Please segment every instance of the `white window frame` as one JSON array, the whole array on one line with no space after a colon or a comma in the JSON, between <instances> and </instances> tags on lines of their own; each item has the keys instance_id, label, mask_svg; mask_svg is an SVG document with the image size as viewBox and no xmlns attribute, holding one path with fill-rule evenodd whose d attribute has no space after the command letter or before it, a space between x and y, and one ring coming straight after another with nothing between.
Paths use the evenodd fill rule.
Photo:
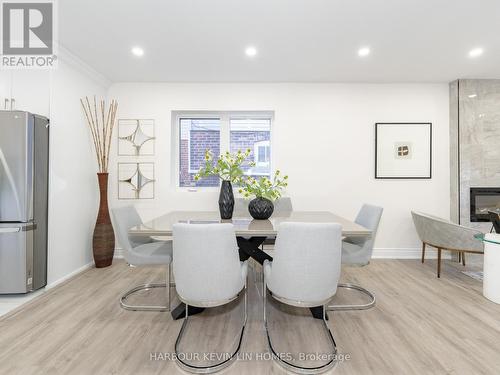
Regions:
<instances>
[{"instance_id":1,"label":"white window frame","mask_svg":"<svg viewBox=\"0 0 500 375\"><path fill-rule=\"evenodd\" d=\"M180 186L179 170L180 168L180 120L184 118L215 119L220 119L220 152L223 153L230 150L230 119L243 119L247 118L256 119L261 118L270 120L270 139L269 143L271 148L270 163L270 174L273 175L273 156L274 152L272 151L273 135L274 111L172 111L171 141L172 159L171 180L176 190L193 192L202 191L218 191L220 186L208 187L202 187L198 186L186 187ZM189 172L192 173L191 168L191 161L189 155Z\"/></svg>"},{"instance_id":2,"label":"white window frame","mask_svg":"<svg viewBox=\"0 0 500 375\"><path fill-rule=\"evenodd\" d=\"M257 166L264 166L269 163L270 163L270 154L269 157L269 161L267 162L260 162L259 159L259 149L260 147L264 147L270 149L270 141L259 141L254 144L254 161Z\"/></svg>"}]
</instances>

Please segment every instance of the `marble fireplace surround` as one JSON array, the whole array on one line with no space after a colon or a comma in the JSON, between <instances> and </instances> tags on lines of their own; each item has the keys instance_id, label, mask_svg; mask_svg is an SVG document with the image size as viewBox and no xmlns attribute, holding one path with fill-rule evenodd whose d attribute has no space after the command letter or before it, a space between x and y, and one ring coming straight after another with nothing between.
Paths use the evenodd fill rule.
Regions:
<instances>
[{"instance_id":1,"label":"marble fireplace surround","mask_svg":"<svg viewBox=\"0 0 500 375\"><path fill-rule=\"evenodd\" d=\"M450 175L451 197L450 212L451 220L459 224L479 229L485 232L490 230L491 224L483 222L470 222L470 187L500 187L500 80L478 79L461 79L450 83Z\"/></svg>"}]
</instances>

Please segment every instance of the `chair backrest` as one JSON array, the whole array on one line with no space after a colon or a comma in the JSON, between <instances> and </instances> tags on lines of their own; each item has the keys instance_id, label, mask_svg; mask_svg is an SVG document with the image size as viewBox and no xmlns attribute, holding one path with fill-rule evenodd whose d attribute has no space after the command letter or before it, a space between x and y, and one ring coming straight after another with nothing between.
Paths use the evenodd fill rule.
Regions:
<instances>
[{"instance_id":1,"label":"chair backrest","mask_svg":"<svg viewBox=\"0 0 500 375\"><path fill-rule=\"evenodd\" d=\"M124 251L124 256L127 260L127 255L132 251L133 245L130 240L128 232L130 228L142 224L142 221L137 211L134 206L127 206L123 207L112 208L112 211L115 234L116 234L118 241Z\"/></svg>"},{"instance_id":2,"label":"chair backrest","mask_svg":"<svg viewBox=\"0 0 500 375\"><path fill-rule=\"evenodd\" d=\"M500 216L498 212L494 211L488 211L489 218L491 222L496 233L500 234Z\"/></svg>"},{"instance_id":3,"label":"chair backrest","mask_svg":"<svg viewBox=\"0 0 500 375\"><path fill-rule=\"evenodd\" d=\"M342 229L341 225L333 223L308 223L286 222L279 226L275 247L275 254L272 264L272 271L269 280L266 280L269 287L277 296L294 301L299 301L307 304L314 303L321 304L332 297L336 292L340 275L341 263L341 235Z\"/></svg>"},{"instance_id":4,"label":"chair backrest","mask_svg":"<svg viewBox=\"0 0 500 375\"><path fill-rule=\"evenodd\" d=\"M217 306L234 297L242 288L244 283L233 224L184 224L180 223L173 226L173 269L178 295L184 302L195 306L210 305Z\"/></svg>"},{"instance_id":5,"label":"chair backrest","mask_svg":"<svg viewBox=\"0 0 500 375\"><path fill-rule=\"evenodd\" d=\"M372 231L371 236L367 239L360 239L362 247L361 253L363 253L363 259L367 261L362 263L366 264L369 262L372 256L374 244L376 237L381 217L383 212L383 208L376 206L368 204L364 204L356 217L355 222L359 224Z\"/></svg>"},{"instance_id":6,"label":"chair backrest","mask_svg":"<svg viewBox=\"0 0 500 375\"><path fill-rule=\"evenodd\" d=\"M478 230L466 227L453 223L448 220L424 213L411 211L416 230L422 242L445 249L468 250L482 252L483 248L482 242L475 239L473 235L482 233Z\"/></svg>"},{"instance_id":7,"label":"chair backrest","mask_svg":"<svg viewBox=\"0 0 500 375\"><path fill-rule=\"evenodd\" d=\"M274 209L273 213L275 214L294 211L293 210L292 202L290 197L281 197L281 198L275 201L274 204Z\"/></svg>"},{"instance_id":8,"label":"chair backrest","mask_svg":"<svg viewBox=\"0 0 500 375\"><path fill-rule=\"evenodd\" d=\"M234 213L237 214L244 214L242 215L248 214L248 208L249 200L244 198L235 198Z\"/></svg>"}]
</instances>

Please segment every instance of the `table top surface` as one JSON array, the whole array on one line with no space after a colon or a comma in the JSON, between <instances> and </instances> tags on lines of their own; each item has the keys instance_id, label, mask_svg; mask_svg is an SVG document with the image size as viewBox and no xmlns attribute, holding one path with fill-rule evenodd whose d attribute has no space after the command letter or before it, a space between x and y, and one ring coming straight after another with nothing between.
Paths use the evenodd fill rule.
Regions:
<instances>
[{"instance_id":1,"label":"table top surface","mask_svg":"<svg viewBox=\"0 0 500 375\"><path fill-rule=\"evenodd\" d=\"M496 234L486 234L481 233L474 235L475 238L481 241L488 243L499 244L500 246L500 235Z\"/></svg>"},{"instance_id":2,"label":"table top surface","mask_svg":"<svg viewBox=\"0 0 500 375\"><path fill-rule=\"evenodd\" d=\"M255 220L246 213L234 213L232 219L228 220L221 220L219 212L213 211L173 211L143 224L130 229L130 234L138 234L152 236L171 236L173 225L177 223L205 224L212 223L232 223L235 228L236 235L243 236L276 236L279 223L286 222L329 223L337 223L342 225L342 235L351 237L354 236L370 236L372 231L356 223L326 211L292 211L273 214L271 218L267 220Z\"/></svg>"}]
</instances>

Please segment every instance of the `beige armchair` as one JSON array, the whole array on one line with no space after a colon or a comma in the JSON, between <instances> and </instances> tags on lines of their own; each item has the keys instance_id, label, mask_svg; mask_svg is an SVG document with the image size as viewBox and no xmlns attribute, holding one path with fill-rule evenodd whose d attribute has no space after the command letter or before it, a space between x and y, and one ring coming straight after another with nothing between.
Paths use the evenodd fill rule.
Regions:
<instances>
[{"instance_id":1,"label":"beige armchair","mask_svg":"<svg viewBox=\"0 0 500 375\"><path fill-rule=\"evenodd\" d=\"M465 253L470 253L483 254L483 242L474 239L474 235L482 232L477 230L459 225L447 220L427 214L411 211L416 230L422 242L422 263L424 262L426 245L437 248L438 253L437 272L437 277L440 278L441 268L441 254L443 250L458 252L460 261L461 259L465 266Z\"/></svg>"}]
</instances>

